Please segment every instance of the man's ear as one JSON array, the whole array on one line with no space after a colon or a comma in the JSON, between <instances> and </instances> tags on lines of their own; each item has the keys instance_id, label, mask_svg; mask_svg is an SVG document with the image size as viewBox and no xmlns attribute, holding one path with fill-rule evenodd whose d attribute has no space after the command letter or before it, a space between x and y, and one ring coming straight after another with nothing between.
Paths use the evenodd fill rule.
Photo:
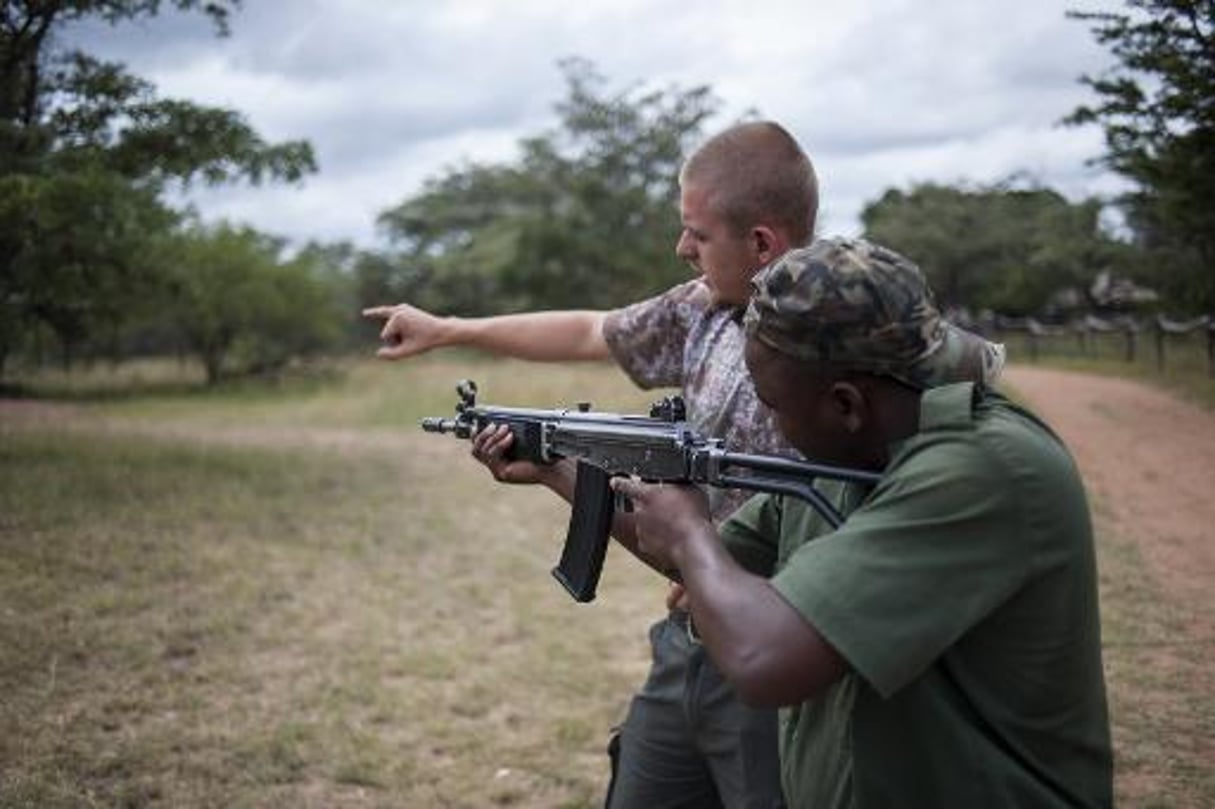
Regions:
<instances>
[{"instance_id":1,"label":"man's ear","mask_svg":"<svg viewBox=\"0 0 1215 809\"><path fill-rule=\"evenodd\" d=\"M865 394L857 385L847 381L837 381L832 383L828 393L829 400L842 427L851 435L856 435L863 429L869 417L869 402Z\"/></svg>"},{"instance_id":2,"label":"man's ear","mask_svg":"<svg viewBox=\"0 0 1215 809\"><path fill-rule=\"evenodd\" d=\"M752 246L759 261L764 264L768 264L775 260L788 249L784 239L772 228L766 225L758 225L751 229Z\"/></svg>"}]
</instances>

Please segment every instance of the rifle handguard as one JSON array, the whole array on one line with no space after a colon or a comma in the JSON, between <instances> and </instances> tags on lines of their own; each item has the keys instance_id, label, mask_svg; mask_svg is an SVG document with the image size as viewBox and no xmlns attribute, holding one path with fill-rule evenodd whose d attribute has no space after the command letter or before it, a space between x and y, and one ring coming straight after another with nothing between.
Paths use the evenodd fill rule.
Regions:
<instances>
[{"instance_id":1,"label":"rifle handguard","mask_svg":"<svg viewBox=\"0 0 1215 809\"><path fill-rule=\"evenodd\" d=\"M470 438L489 424L506 424L515 436L509 458L548 463L567 456L579 461L574 497L566 541L559 564L551 572L577 602L593 601L608 546L615 501L608 482L613 475L637 475L646 480L692 483L789 495L809 503L831 527L838 527L845 518L813 484L821 478L873 485L881 478L877 473L775 457L727 452L721 440L702 436L687 426L683 399L672 395L655 404L649 417L596 413L585 402L572 410L542 410L476 405L476 383L463 379L456 388L459 396L455 419L427 418L420 423L425 431Z\"/></svg>"}]
</instances>

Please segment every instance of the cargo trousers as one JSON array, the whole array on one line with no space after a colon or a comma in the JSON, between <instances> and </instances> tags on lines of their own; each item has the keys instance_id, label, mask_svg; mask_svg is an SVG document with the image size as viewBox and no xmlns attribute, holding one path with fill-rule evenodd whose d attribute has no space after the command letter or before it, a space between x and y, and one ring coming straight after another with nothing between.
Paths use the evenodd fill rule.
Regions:
<instances>
[{"instance_id":1,"label":"cargo trousers","mask_svg":"<svg viewBox=\"0 0 1215 809\"><path fill-rule=\"evenodd\" d=\"M608 747L614 764L606 802L607 809L778 809L785 806L781 793L776 711L744 706L696 638L685 610L675 610L649 629L653 660L647 681L632 700L626 718Z\"/></svg>"}]
</instances>

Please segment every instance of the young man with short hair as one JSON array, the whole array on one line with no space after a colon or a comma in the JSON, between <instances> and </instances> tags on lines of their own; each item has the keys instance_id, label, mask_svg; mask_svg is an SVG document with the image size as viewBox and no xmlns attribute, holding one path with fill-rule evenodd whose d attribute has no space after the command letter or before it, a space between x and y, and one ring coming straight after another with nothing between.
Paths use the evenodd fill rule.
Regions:
<instances>
[{"instance_id":1,"label":"young man with short hair","mask_svg":"<svg viewBox=\"0 0 1215 809\"><path fill-rule=\"evenodd\" d=\"M818 203L817 180L810 160L787 130L770 121L738 124L709 139L687 160L680 174L682 227L675 249L698 276L653 298L613 311L534 312L475 319L439 318L406 304L366 309L365 316L385 320L379 357L401 360L438 347L459 345L535 361L613 360L642 388L679 387L685 400L691 425L703 434L724 438L730 445L749 452L787 454L793 452L774 427L771 414L758 401L744 365L741 319L754 273L792 247L812 239ZM619 735L609 809L735 807L770 809L784 805L780 794L775 711L744 706L689 632L685 605L673 602L667 616L650 628L653 662L648 679L632 701ZM714 490L710 509L715 518L724 518L746 499L744 493Z\"/></svg>"}]
</instances>

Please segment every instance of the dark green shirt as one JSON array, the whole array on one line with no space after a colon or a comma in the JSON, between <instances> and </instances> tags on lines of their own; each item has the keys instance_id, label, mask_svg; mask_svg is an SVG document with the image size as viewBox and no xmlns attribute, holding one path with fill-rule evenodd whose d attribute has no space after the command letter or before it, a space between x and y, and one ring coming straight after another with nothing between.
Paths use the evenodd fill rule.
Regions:
<instances>
[{"instance_id":1,"label":"dark green shirt","mask_svg":"<svg viewBox=\"0 0 1215 809\"><path fill-rule=\"evenodd\" d=\"M871 492L841 486L829 490L850 517L830 535L817 515L800 501L767 495L752 499L723 526L723 538L742 565L773 578L773 585L847 660L851 671L820 697L782 711L782 772L791 807L964 807L1106 805L1112 803L1112 762L1102 665L1093 540L1085 494L1072 460L1060 442L1032 416L994 393L976 392L969 382L924 393L918 434L895 447L885 475Z\"/></svg>"}]
</instances>

